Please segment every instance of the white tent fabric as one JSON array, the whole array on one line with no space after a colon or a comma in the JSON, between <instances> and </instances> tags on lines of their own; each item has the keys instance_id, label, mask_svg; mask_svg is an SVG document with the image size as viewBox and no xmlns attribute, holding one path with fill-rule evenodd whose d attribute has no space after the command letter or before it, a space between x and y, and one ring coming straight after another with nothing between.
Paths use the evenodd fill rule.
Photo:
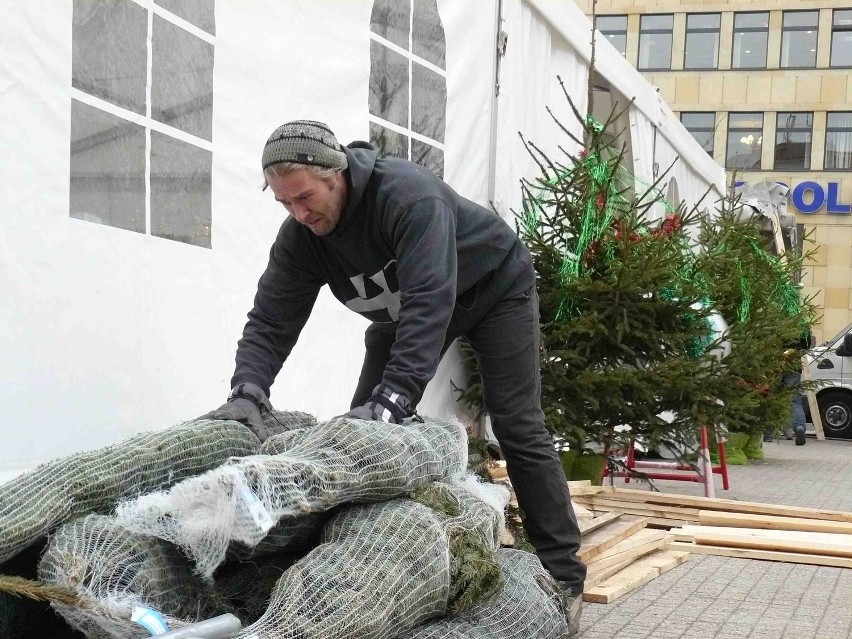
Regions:
<instances>
[{"instance_id":1,"label":"white tent fabric","mask_svg":"<svg viewBox=\"0 0 852 639\"><path fill-rule=\"evenodd\" d=\"M558 31L554 31L530 3L523 0L508 0L503 3L503 29L508 35L506 53L501 63L496 153L495 207L506 220L511 218L510 209L518 211L521 201L520 177L534 178L538 172L537 166L524 148L518 132L551 157L559 157L558 144L570 153L578 151L570 139L559 131L559 127L548 114L545 107L550 107L556 118L574 134L579 136L581 130L557 80L558 74L579 112L584 112L587 103L586 86L587 70L578 54Z\"/></svg>"},{"instance_id":2,"label":"white tent fabric","mask_svg":"<svg viewBox=\"0 0 852 639\"><path fill-rule=\"evenodd\" d=\"M53 458L114 443L135 433L192 418L220 404L227 393L235 348L283 212L260 187L259 152L270 131L289 118L313 118L329 123L343 143L370 136L371 46L380 41L370 30L375 0L339 0L319 3L308 0L214 0L196 5L215 7L215 30L180 10L196 3L119 0L103 4L81 0L34 0L7 5L0 28L0 111L9 125L0 130L4 158L0 166L0 400L5 422L0 450L0 478ZM585 106L590 24L573 3L542 0L485 0L475 3L436 0L409 3L408 8L436 5L445 38L445 67L426 66L446 81L446 125L442 145L445 179L462 194L488 207L491 201L505 218L520 205L518 178L535 174L516 132L554 152L556 143L567 144L543 109L549 104L566 124L575 126L555 77L559 73L581 111ZM145 131L145 153L164 137L189 144L211 163L209 247L157 237L148 209L141 233L70 215L72 113L76 111L122 119ZM100 6L119 6L130 15L143 15L152 36L138 52L142 71L162 65L161 39L168 32L195 39L197 51L213 51L210 132L188 132L154 118L151 103L162 88L148 78L142 109L116 105L73 85L75 13ZM272 399L276 407L305 410L325 419L346 410L362 363L364 321L323 293L307 326L273 388ZM658 127L657 163L678 154L684 167L676 175L682 197L697 197L711 184L721 193L725 176L659 101L658 94L606 42L598 46L598 71L625 96L636 97L632 125L635 146L647 150L648 127ZM449 382L463 383L456 354L450 353L424 396L421 411L439 418L458 413ZM500 72L500 96L495 98L495 45L499 28L510 36ZM644 180L654 160L637 154ZM146 186L156 178L148 168L144 178ZM175 83L164 94L181 92Z\"/></svg>"}]
</instances>

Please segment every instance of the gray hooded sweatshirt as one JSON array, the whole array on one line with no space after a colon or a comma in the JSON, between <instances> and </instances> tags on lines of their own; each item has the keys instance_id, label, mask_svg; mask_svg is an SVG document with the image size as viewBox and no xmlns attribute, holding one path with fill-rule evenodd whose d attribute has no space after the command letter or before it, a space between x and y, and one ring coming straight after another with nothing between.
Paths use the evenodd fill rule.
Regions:
<instances>
[{"instance_id":1,"label":"gray hooded sweatshirt","mask_svg":"<svg viewBox=\"0 0 852 639\"><path fill-rule=\"evenodd\" d=\"M519 292L535 284L530 255L515 233L498 215L458 195L444 182L421 165L397 158L379 158L376 149L364 142L355 142L344 148L349 164L347 172L348 198L337 227L326 236L318 236L292 218L285 220L271 249L268 265L259 281L253 306L237 349L232 387L250 381L267 392L307 321L322 285L328 285L336 299L374 323L385 324L396 337L382 382L416 405L438 366L444 342L458 336L453 327L454 317L477 303L477 289L487 286L491 294L487 298Z\"/></svg>"}]
</instances>

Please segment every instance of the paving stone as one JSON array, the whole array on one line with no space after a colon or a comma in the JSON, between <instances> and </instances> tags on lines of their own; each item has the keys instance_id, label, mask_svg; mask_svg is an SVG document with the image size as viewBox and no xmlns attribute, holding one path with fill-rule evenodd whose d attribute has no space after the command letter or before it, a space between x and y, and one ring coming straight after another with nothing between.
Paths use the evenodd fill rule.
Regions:
<instances>
[{"instance_id":1,"label":"paving stone","mask_svg":"<svg viewBox=\"0 0 852 639\"><path fill-rule=\"evenodd\" d=\"M852 639L852 569L708 556L693 555L687 562L610 604L585 604L581 639L825 639ZM716 477L716 497L852 512L852 442L836 441L820 442L810 438L803 448L785 440L765 444L766 459L730 468L731 491L722 491L720 477ZM661 491L689 495L703 495L702 486L688 482L654 481Z\"/></svg>"}]
</instances>

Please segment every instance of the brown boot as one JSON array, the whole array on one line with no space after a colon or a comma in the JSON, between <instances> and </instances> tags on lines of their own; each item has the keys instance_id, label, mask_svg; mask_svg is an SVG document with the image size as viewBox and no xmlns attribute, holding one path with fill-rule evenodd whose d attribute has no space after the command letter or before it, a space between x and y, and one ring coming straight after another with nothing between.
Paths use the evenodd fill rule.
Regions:
<instances>
[{"instance_id":1,"label":"brown boot","mask_svg":"<svg viewBox=\"0 0 852 639\"><path fill-rule=\"evenodd\" d=\"M571 586L566 582L558 582L562 592L562 603L565 613L568 630L566 637L574 637L579 634L582 609L582 591L577 592L576 587Z\"/></svg>"}]
</instances>

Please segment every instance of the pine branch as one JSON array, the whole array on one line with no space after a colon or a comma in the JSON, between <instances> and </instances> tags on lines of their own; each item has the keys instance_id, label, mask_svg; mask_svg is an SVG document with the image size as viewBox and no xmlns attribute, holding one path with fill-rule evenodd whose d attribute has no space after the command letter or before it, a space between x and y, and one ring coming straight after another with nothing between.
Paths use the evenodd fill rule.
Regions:
<instances>
[{"instance_id":1,"label":"pine branch","mask_svg":"<svg viewBox=\"0 0 852 639\"><path fill-rule=\"evenodd\" d=\"M82 608L87 607L86 602L75 593L70 590L54 586L49 586L37 581L31 580L16 576L0 575L0 592L22 598L26 598L38 601L59 603L70 606Z\"/></svg>"}]
</instances>

